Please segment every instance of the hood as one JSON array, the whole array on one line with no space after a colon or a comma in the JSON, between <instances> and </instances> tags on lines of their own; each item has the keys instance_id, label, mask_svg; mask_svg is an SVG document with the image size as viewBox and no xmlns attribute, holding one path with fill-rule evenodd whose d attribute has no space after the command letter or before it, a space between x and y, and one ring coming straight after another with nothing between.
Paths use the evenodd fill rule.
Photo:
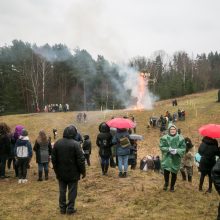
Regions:
<instances>
[{"instance_id":1,"label":"hood","mask_svg":"<svg viewBox=\"0 0 220 220\"><path fill-rule=\"evenodd\" d=\"M76 137L77 133L77 128L76 130L75 126L72 125L67 127L64 129L63 136L63 138L72 139L74 139Z\"/></svg>"},{"instance_id":2,"label":"hood","mask_svg":"<svg viewBox=\"0 0 220 220\"><path fill-rule=\"evenodd\" d=\"M29 140L29 137L27 136L19 136L19 139L22 140Z\"/></svg>"},{"instance_id":3,"label":"hood","mask_svg":"<svg viewBox=\"0 0 220 220\"><path fill-rule=\"evenodd\" d=\"M89 140L89 135L84 135L84 140Z\"/></svg>"},{"instance_id":4,"label":"hood","mask_svg":"<svg viewBox=\"0 0 220 220\"><path fill-rule=\"evenodd\" d=\"M109 127L105 122L102 122L99 126L99 131L103 133L107 133L110 132L110 128Z\"/></svg>"},{"instance_id":5,"label":"hood","mask_svg":"<svg viewBox=\"0 0 220 220\"><path fill-rule=\"evenodd\" d=\"M202 142L208 145L214 145L218 146L218 144L217 140L206 136L202 139Z\"/></svg>"},{"instance_id":6,"label":"hood","mask_svg":"<svg viewBox=\"0 0 220 220\"><path fill-rule=\"evenodd\" d=\"M173 127L177 130L175 131L178 131L177 127L173 124L171 123L169 123L168 128L168 133L170 136L170 128ZM175 133L177 134L179 132Z\"/></svg>"},{"instance_id":7,"label":"hood","mask_svg":"<svg viewBox=\"0 0 220 220\"><path fill-rule=\"evenodd\" d=\"M17 138L21 135L21 133L24 128L25 127L21 125L17 125L15 128L14 137Z\"/></svg>"}]
</instances>

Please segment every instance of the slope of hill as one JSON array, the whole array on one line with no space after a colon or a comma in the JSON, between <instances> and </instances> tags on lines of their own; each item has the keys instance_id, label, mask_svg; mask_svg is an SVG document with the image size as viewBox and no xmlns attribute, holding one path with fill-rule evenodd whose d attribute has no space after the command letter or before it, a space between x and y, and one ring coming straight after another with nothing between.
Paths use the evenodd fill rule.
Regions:
<instances>
[{"instance_id":1,"label":"slope of hill","mask_svg":"<svg viewBox=\"0 0 220 220\"><path fill-rule=\"evenodd\" d=\"M92 158L91 160L92 166L87 168L87 178L80 181L76 206L78 211L74 219L168 219L213 219L217 216L218 196L215 190L210 194L198 191L198 185L199 175L195 166L194 171L193 182L191 185L186 182L181 182L181 177L179 174L176 186L176 191L173 193L163 191L163 175L151 172L143 173L138 169L130 171L127 179L119 179L117 169L110 169L108 176L102 176L99 164L99 159L95 141L98 131L98 126L100 122L108 120L113 116L134 115L137 125L137 133L144 136L144 141L139 142L138 149L138 164L143 156L147 154L155 155L160 153L158 146L160 134L159 129L152 129L147 128L147 123L150 116L154 115L159 116L168 110L172 113L176 112L178 108L186 110L186 120L175 123L181 130L183 135L190 137L197 149L202 137L198 133L198 128L202 125L208 123L220 123L220 104L216 102L217 98L217 90L183 97L178 99L178 107L171 107L171 100L168 100L156 103L154 109L149 111L126 111L88 112L88 123L77 124L75 119L77 112L59 113L46 113L23 115L1 116L0 121L6 122L14 129L15 125L20 124L24 125L29 132L29 137L34 144L34 142L39 130L43 129L52 134L52 128L57 128L59 137L61 137L63 129L68 125L72 123L76 125L81 133L90 135L93 143ZM50 169L50 178L48 182L37 182L37 166L33 157L31 164L31 168L28 172L29 183L25 184L19 185L14 177L0 181L0 219L69 219L72 217L62 216L59 214L58 203L58 186L52 169ZM13 172L10 170L6 172L13 177ZM204 189L208 186L206 179Z\"/></svg>"}]
</instances>

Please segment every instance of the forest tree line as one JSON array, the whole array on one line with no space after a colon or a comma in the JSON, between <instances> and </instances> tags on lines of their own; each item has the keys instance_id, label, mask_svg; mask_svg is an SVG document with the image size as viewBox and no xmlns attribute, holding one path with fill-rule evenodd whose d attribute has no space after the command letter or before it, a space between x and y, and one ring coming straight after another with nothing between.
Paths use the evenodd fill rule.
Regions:
<instances>
[{"instance_id":1,"label":"forest tree line","mask_svg":"<svg viewBox=\"0 0 220 220\"><path fill-rule=\"evenodd\" d=\"M125 75L120 75L120 65L110 62L100 55L95 60L87 51L77 48L73 51L61 44L37 46L18 40L14 40L10 46L6 46L0 47L0 108L5 110L5 113L22 113L35 112L38 106L41 110L48 104L63 104L68 103L70 106L70 110L116 109L125 107L123 99L129 99L131 91L126 89L123 84ZM184 95L220 87L220 54L217 52L211 52L208 54L199 54L194 58L190 57L186 52L176 52L169 60L169 62L165 61L163 54L159 54L150 59L143 56L134 57L127 63L128 67L136 69L137 71L150 73L149 90L155 95L162 99L172 98Z\"/></svg>"}]
</instances>

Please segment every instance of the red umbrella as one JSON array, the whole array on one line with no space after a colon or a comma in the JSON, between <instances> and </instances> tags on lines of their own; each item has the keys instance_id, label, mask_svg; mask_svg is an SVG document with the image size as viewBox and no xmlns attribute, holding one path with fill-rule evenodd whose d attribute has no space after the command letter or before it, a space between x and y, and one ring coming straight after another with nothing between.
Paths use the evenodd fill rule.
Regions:
<instances>
[{"instance_id":1,"label":"red umbrella","mask_svg":"<svg viewBox=\"0 0 220 220\"><path fill-rule=\"evenodd\" d=\"M199 133L203 136L207 136L211 138L220 138L220 125L212 124L206 124L208 125L203 125L203 126L199 128Z\"/></svg>"},{"instance_id":2,"label":"red umbrella","mask_svg":"<svg viewBox=\"0 0 220 220\"><path fill-rule=\"evenodd\" d=\"M106 123L109 127L118 128L118 129L129 128L134 128L136 126L134 122L129 119L121 118L115 118L111 120L110 120L107 122Z\"/></svg>"}]
</instances>

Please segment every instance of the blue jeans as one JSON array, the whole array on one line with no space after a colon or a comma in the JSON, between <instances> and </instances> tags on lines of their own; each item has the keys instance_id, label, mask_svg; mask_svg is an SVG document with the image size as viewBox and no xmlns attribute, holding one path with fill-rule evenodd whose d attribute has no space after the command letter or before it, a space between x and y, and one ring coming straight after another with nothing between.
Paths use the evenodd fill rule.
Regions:
<instances>
[{"instance_id":1,"label":"blue jeans","mask_svg":"<svg viewBox=\"0 0 220 220\"><path fill-rule=\"evenodd\" d=\"M128 168L128 155L124 155L126 156L118 156L118 166L119 172L123 172L122 167L123 164L124 168L124 172L127 172Z\"/></svg>"},{"instance_id":2,"label":"blue jeans","mask_svg":"<svg viewBox=\"0 0 220 220\"><path fill-rule=\"evenodd\" d=\"M42 172L44 168L44 171L48 171L48 162L46 163L38 163L38 171L41 172Z\"/></svg>"},{"instance_id":3,"label":"blue jeans","mask_svg":"<svg viewBox=\"0 0 220 220\"><path fill-rule=\"evenodd\" d=\"M111 158L107 157L101 157L101 164L104 165L109 165L109 159Z\"/></svg>"}]
</instances>

